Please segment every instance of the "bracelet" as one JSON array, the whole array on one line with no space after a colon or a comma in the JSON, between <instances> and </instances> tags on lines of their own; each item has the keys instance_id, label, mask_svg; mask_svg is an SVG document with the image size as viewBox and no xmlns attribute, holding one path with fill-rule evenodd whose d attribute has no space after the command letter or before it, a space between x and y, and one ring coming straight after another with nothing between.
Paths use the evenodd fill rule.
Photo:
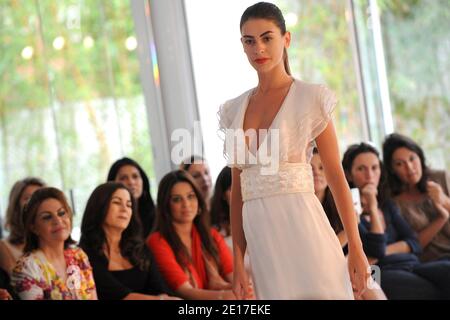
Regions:
<instances>
[{"instance_id":1,"label":"bracelet","mask_svg":"<svg viewBox=\"0 0 450 320\"><path fill-rule=\"evenodd\" d=\"M225 290L220 290L218 298L218 300L223 300L224 296Z\"/></svg>"}]
</instances>

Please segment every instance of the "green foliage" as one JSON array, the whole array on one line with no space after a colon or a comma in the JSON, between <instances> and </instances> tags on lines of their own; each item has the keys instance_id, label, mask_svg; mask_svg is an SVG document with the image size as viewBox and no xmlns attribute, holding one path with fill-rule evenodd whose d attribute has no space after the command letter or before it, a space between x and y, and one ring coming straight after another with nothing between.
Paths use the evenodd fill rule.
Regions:
<instances>
[{"instance_id":1,"label":"green foliage","mask_svg":"<svg viewBox=\"0 0 450 320\"><path fill-rule=\"evenodd\" d=\"M450 32L450 2L443 0L389 1L383 0L382 20L383 34L390 92L394 113L395 127L397 131L410 136L414 139L426 150L432 165L442 168L450 168L450 132L448 128L450 121L450 83L448 77L448 70L450 70Z\"/></svg>"},{"instance_id":2,"label":"green foliage","mask_svg":"<svg viewBox=\"0 0 450 320\"><path fill-rule=\"evenodd\" d=\"M285 14L294 13L298 16L298 23L288 28L292 35L291 45L289 52L291 67L295 75L309 82L324 83L337 93L339 103L334 114L335 123L341 146L342 153L349 144L359 141L363 131L360 119L360 112L351 43L351 35L345 15L346 5L345 1L319 0L290 1L286 0L276 2Z\"/></svg>"},{"instance_id":3,"label":"green foliage","mask_svg":"<svg viewBox=\"0 0 450 320\"><path fill-rule=\"evenodd\" d=\"M112 162L125 155L134 157L152 177L153 175L152 154L139 75L139 63L135 51L126 50L125 43L127 38L134 35L134 27L129 2L120 0L60 0L56 1L44 0L23 1L1 0L0 5L0 120L0 132L1 198L5 199L13 182L28 175L38 175L50 184L67 190L74 189L77 211L83 211L86 198L96 185L105 181L107 172ZM22 57L22 50L29 45L34 51L32 57L27 60ZM60 51L54 48L56 37L63 37L65 42ZM92 47L87 46L91 37Z\"/></svg>"}]
</instances>

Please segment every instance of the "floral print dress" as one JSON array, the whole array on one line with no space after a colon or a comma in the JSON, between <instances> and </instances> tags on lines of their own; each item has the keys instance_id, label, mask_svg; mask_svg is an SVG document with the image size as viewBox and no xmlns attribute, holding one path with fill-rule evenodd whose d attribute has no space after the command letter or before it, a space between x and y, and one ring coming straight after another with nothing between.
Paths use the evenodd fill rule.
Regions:
<instances>
[{"instance_id":1,"label":"floral print dress","mask_svg":"<svg viewBox=\"0 0 450 320\"><path fill-rule=\"evenodd\" d=\"M19 259L13 271L11 279L12 285L21 300L93 300L97 299L96 289L93 276L92 269L87 256L82 249L76 247L72 247L64 250L64 255L67 267L66 272L67 276L65 281L59 276L53 266L46 258L44 253L40 250L36 250L26 254Z\"/></svg>"}]
</instances>

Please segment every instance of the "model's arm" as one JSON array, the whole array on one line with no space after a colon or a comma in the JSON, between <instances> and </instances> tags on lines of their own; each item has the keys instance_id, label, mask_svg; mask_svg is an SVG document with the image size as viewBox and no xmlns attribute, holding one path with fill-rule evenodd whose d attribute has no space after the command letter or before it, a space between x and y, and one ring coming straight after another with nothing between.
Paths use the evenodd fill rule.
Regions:
<instances>
[{"instance_id":1,"label":"model's arm","mask_svg":"<svg viewBox=\"0 0 450 320\"><path fill-rule=\"evenodd\" d=\"M250 294L248 285L249 285L244 263L244 257L246 249L246 241L243 228L242 217L242 210L243 204L241 190L240 176L241 170L232 167L232 179L230 209L231 213L230 217L231 221L231 227L233 243L234 269L233 267L234 273L233 290L237 299L248 297Z\"/></svg>"},{"instance_id":2,"label":"model's arm","mask_svg":"<svg viewBox=\"0 0 450 320\"><path fill-rule=\"evenodd\" d=\"M338 147L337 140L333 123L330 121L324 131L316 138L316 142L323 165L327 181L336 203L337 208L346 233L349 241L349 246L362 248L361 241L358 232L356 214L353 205L350 190L344 174L340 159L340 155Z\"/></svg>"},{"instance_id":3,"label":"model's arm","mask_svg":"<svg viewBox=\"0 0 450 320\"><path fill-rule=\"evenodd\" d=\"M330 120L325 130L316 138L316 142L323 165L326 178L336 203L337 208L348 239L350 276L357 296L361 295L366 287L366 280L369 274L369 265L363 251L361 240L359 236L357 224L357 217L353 205L350 190L344 174L340 159L340 155L334 126L332 121Z\"/></svg>"}]
</instances>

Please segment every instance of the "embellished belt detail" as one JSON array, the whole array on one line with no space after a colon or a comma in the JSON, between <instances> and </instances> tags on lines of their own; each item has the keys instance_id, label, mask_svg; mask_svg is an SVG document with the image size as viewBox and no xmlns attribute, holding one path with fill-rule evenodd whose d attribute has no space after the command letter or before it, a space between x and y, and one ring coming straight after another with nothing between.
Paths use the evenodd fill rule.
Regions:
<instances>
[{"instance_id":1,"label":"embellished belt detail","mask_svg":"<svg viewBox=\"0 0 450 320\"><path fill-rule=\"evenodd\" d=\"M261 166L254 166L243 169L243 170L240 176L241 182L241 191L243 201L266 197L279 194L284 194L306 192L314 192L314 185L311 165L307 163L282 163L275 174L267 175L261 174Z\"/></svg>"}]
</instances>

